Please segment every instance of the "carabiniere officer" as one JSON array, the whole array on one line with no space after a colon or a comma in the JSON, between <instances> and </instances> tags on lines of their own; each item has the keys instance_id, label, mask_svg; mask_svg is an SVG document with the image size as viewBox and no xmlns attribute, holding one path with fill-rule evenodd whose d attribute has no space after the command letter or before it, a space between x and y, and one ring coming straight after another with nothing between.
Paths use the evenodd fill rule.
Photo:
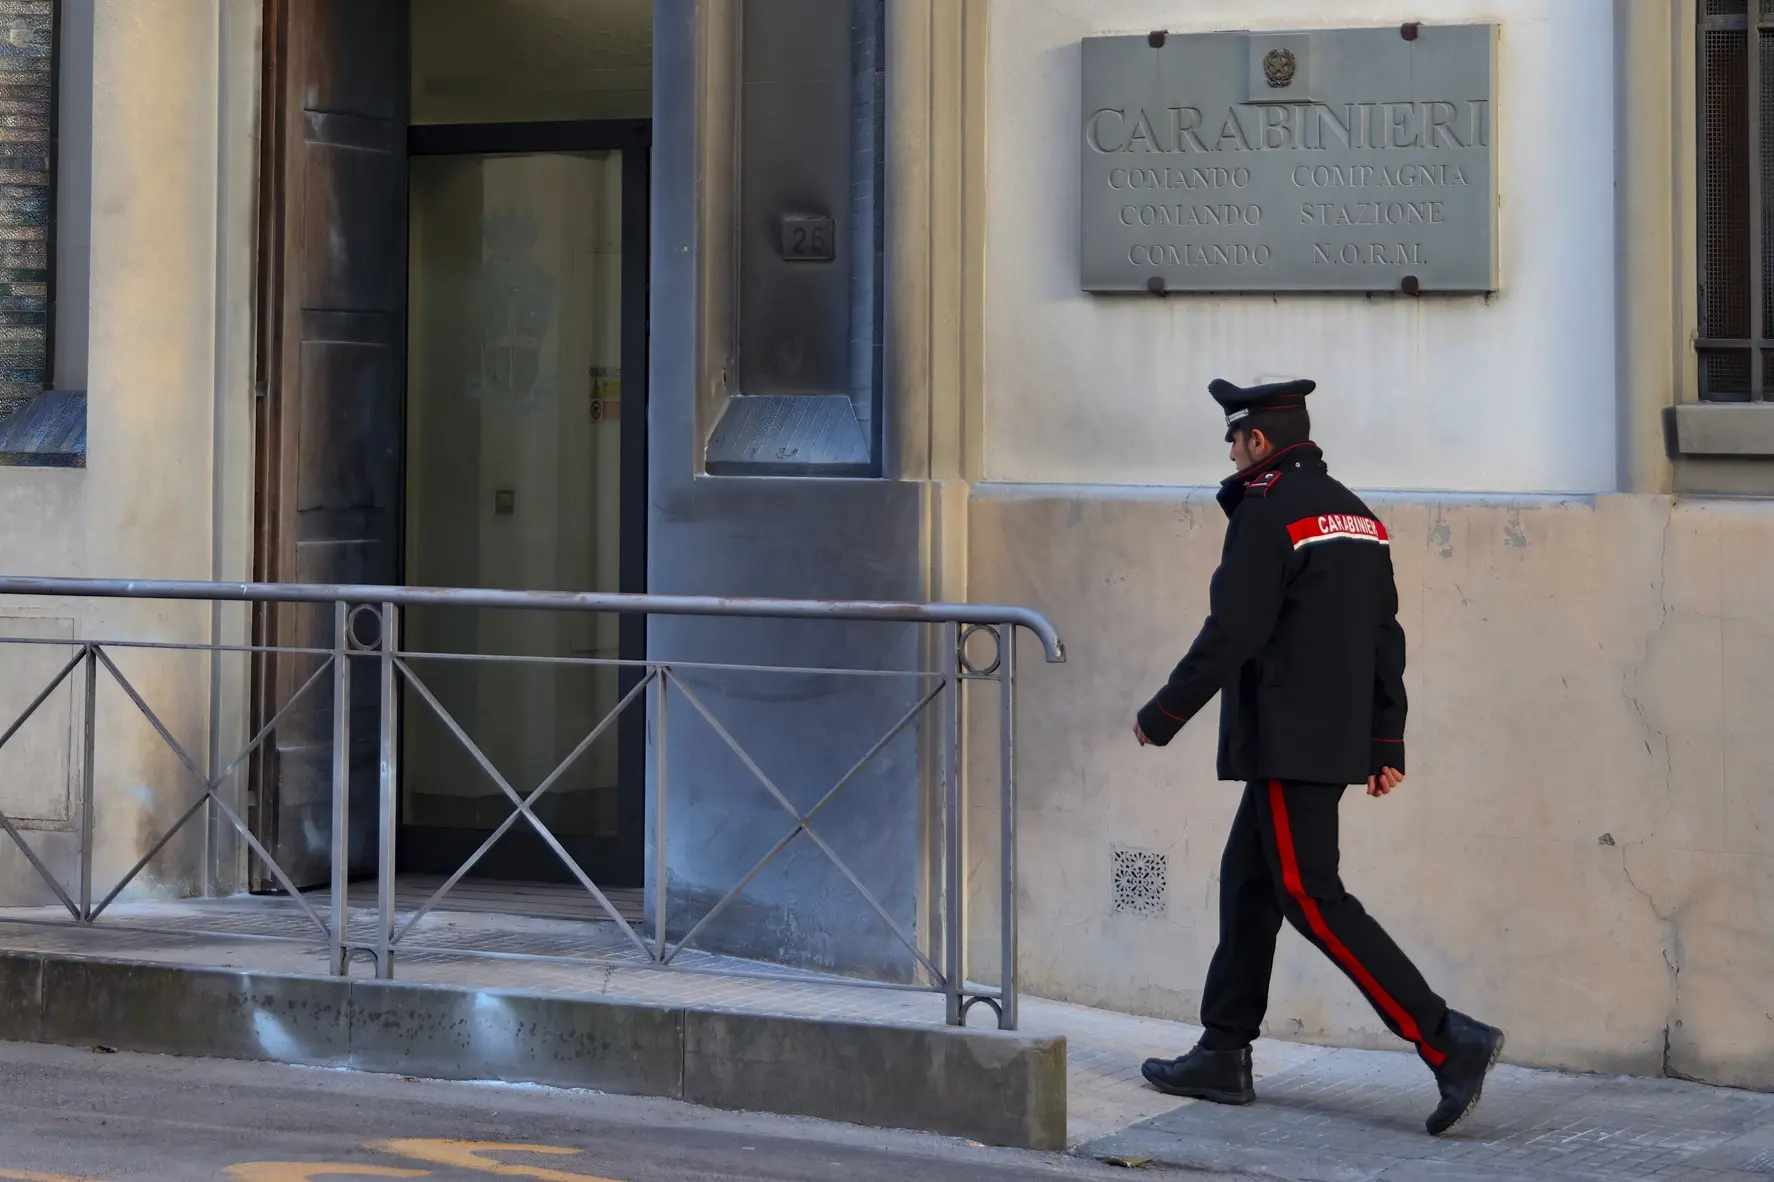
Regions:
<instances>
[{"instance_id":1,"label":"carabiniere officer","mask_svg":"<svg viewBox=\"0 0 1774 1182\"><path fill-rule=\"evenodd\" d=\"M1504 1045L1504 1033L1451 1009L1338 878L1338 807L1347 786L1365 784L1370 797L1385 797L1404 780L1405 648L1386 528L1360 499L1329 475L1321 450L1312 442L1305 400L1316 384L1304 380L1244 388L1216 379L1208 389L1224 411L1235 474L1224 481L1217 498L1230 520L1210 592L1210 615L1166 684L1139 713L1134 735L1142 745L1165 746L1214 696L1221 695L1218 778L1246 782L1220 865L1220 940L1208 970L1200 1009L1205 1033L1196 1048L1176 1060L1147 1060L1142 1074L1160 1092L1231 1105L1254 1101L1251 1049L1265 1015L1276 939L1284 917L1353 981L1392 1032L1411 1043L1435 1076L1441 1099L1425 1126L1437 1136L1470 1114Z\"/></svg>"}]
</instances>

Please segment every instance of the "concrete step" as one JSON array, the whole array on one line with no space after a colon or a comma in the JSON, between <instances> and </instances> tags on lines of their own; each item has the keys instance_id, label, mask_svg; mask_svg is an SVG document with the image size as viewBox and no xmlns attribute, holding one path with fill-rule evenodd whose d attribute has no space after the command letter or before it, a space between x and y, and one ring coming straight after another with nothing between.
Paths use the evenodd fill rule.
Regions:
<instances>
[{"instance_id":1,"label":"concrete step","mask_svg":"<svg viewBox=\"0 0 1774 1182\"><path fill-rule=\"evenodd\" d=\"M1066 1147L1066 1039L995 1031L784 1016L372 980L235 971L43 953L0 952L0 1040L98 1046L138 1052L277 1062L454 1080L494 1080L676 1099L705 1106L933 1132L1005 1147L1057 1150Z\"/></svg>"}]
</instances>

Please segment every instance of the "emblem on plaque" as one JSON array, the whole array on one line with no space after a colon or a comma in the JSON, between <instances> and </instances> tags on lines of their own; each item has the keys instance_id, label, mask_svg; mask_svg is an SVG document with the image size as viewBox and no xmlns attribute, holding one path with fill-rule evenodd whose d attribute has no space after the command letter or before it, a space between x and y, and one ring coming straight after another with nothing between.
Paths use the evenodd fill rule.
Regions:
<instances>
[{"instance_id":1,"label":"emblem on plaque","mask_svg":"<svg viewBox=\"0 0 1774 1182\"><path fill-rule=\"evenodd\" d=\"M1263 59L1263 68L1268 84L1272 88L1285 88L1291 84L1296 74L1298 63L1295 55L1290 49L1278 48L1269 51Z\"/></svg>"},{"instance_id":2,"label":"emblem on plaque","mask_svg":"<svg viewBox=\"0 0 1774 1182\"><path fill-rule=\"evenodd\" d=\"M531 256L541 237L541 221L531 212L506 209L487 214L481 227L487 255L472 285L470 299L478 332L478 370L466 376L467 396L506 413L525 415L556 394L557 375L543 372L544 341L554 318L557 279Z\"/></svg>"}]
</instances>

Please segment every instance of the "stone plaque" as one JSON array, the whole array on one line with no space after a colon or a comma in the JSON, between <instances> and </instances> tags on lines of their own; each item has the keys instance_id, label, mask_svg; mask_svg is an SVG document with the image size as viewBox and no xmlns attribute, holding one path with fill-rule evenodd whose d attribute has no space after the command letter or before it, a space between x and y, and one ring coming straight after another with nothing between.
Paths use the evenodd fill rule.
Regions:
<instances>
[{"instance_id":1,"label":"stone plaque","mask_svg":"<svg viewBox=\"0 0 1774 1182\"><path fill-rule=\"evenodd\" d=\"M1285 292L1290 291L1488 292L1497 289L1494 105L1495 25L1418 26L1367 29L1088 37L1082 45L1081 190L1083 287L1089 291Z\"/></svg>"}]
</instances>

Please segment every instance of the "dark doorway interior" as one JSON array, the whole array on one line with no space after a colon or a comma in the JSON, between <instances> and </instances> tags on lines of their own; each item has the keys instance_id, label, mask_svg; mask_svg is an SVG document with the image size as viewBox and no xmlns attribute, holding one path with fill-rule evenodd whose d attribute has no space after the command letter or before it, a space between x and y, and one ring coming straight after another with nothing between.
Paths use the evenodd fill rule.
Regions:
<instances>
[{"instance_id":1,"label":"dark doorway interior","mask_svg":"<svg viewBox=\"0 0 1774 1182\"><path fill-rule=\"evenodd\" d=\"M648 126L643 120L422 126L411 128L410 285L405 496L405 579L413 584L639 591L645 588L645 413ZM634 684L639 673L608 665L487 664L413 658L433 693L521 794L548 777ZM512 811L510 800L419 697L409 691L405 703L400 864L407 872L449 874L486 841ZM537 804L537 815L599 883L638 885L641 874L644 710L632 706L616 727L581 755ZM645 625L639 618L430 609L408 611L403 645L414 652L543 656L585 662L644 659ZM527 822L519 822L477 864L474 872L493 878L572 881L569 869Z\"/></svg>"},{"instance_id":2,"label":"dark doorway interior","mask_svg":"<svg viewBox=\"0 0 1774 1182\"><path fill-rule=\"evenodd\" d=\"M520 26L526 7L508 0L265 0L263 158L258 349L255 577L263 581L482 586L644 591L648 150L646 118L553 118L583 110L624 114L648 92L642 0L586 0L571 19L611 16L636 27L607 44ZM605 665L491 677L460 664L433 688L519 791L527 793L637 676ZM325 884L332 854L330 683L325 677L280 724L251 767L250 823L299 887ZM450 873L512 810L454 741L430 731L405 703L399 858L403 869ZM537 810L599 883L638 884L641 875L644 717L633 711L602 749L593 749ZM409 613L403 647L456 653L509 652L597 660L644 657L644 622L582 619L550 628L463 612L459 620ZM537 82L498 66L490 80L455 64L453 45L414 42L413 20L464 41L469 18L485 20L513 60L555 43L585 87L536 91L557 107L544 122L415 123L414 102L476 118L482 106L521 111ZM376 686L371 676L354 677L350 860L354 875L373 871L376 812ZM479 875L535 881L567 880L568 870L522 822L476 868ZM264 652L253 662L254 730L284 706L321 660L309 654ZM326 610L275 604L254 618L255 644L327 649L334 629ZM423 85L414 86L415 49L429 55ZM254 864L252 889L274 885Z\"/></svg>"}]
</instances>

